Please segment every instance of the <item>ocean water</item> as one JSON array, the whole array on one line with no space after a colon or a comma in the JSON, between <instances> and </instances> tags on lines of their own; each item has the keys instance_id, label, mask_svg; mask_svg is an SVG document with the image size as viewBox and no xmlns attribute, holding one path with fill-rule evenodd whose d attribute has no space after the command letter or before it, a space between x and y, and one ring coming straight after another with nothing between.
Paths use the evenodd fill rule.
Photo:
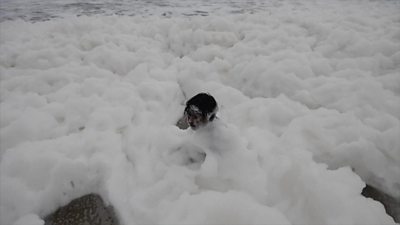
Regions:
<instances>
[{"instance_id":1,"label":"ocean water","mask_svg":"<svg viewBox=\"0 0 400 225\"><path fill-rule=\"evenodd\" d=\"M206 16L215 15L238 14L272 13L275 9L283 6L291 8L294 11L305 11L309 10L307 2L296 0L285 1L279 0L182 0L0 0L0 22L8 20L13 20L20 19L32 22L46 21L57 18L62 18L66 16L87 16L102 15L111 16L115 15L126 16L159 16L164 17L189 16ZM400 5L400 1L394 0L358 0L356 1L342 1L350 7L357 7L358 4L379 5L393 5L397 7ZM313 4L328 8L337 5L332 1L317 1Z\"/></svg>"},{"instance_id":2,"label":"ocean water","mask_svg":"<svg viewBox=\"0 0 400 225\"><path fill-rule=\"evenodd\" d=\"M216 1L206 0L187 0L183 1L173 0L90 0L83 1L71 0L1 0L0 9L0 21L20 19L34 22L50 20L56 18L60 18L67 15L85 16L100 15L119 15L138 16L136 15L148 16L157 15L166 17L177 16L207 16L213 14L230 13L228 14L249 13L253 13L267 10L282 4L280 1L259 1L249 0L245 1L237 0L220 0Z\"/></svg>"}]
</instances>

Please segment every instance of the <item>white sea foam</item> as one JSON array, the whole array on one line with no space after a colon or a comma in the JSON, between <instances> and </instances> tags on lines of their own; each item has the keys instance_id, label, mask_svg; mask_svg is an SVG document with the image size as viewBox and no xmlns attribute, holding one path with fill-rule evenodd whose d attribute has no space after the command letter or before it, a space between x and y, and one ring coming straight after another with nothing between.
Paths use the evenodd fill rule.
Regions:
<instances>
[{"instance_id":1,"label":"white sea foam","mask_svg":"<svg viewBox=\"0 0 400 225\"><path fill-rule=\"evenodd\" d=\"M248 14L211 15L206 17L113 16L71 17L43 22L5 21L0 24L0 113L1 139L0 200L0 224L41 224L41 218L75 198L91 192L99 193L114 206L122 224L394 224L380 203L360 195L365 181L395 197L400 197L400 44L400 5L394 1L353 1L305 2L283 1L270 6L267 11ZM199 92L210 92L219 103L219 119L215 126L195 132L180 130L174 125L182 114L185 100Z\"/></svg>"}]
</instances>

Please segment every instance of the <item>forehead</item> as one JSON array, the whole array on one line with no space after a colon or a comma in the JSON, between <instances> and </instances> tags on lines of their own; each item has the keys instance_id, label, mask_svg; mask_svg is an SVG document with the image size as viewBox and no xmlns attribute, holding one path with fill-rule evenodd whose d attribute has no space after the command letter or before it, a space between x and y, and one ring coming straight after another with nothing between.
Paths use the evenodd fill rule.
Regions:
<instances>
[{"instance_id":1,"label":"forehead","mask_svg":"<svg viewBox=\"0 0 400 225\"><path fill-rule=\"evenodd\" d=\"M200 109L196 106L194 105L190 105L187 109L188 112L191 112L197 114L201 114L201 113Z\"/></svg>"},{"instance_id":2,"label":"forehead","mask_svg":"<svg viewBox=\"0 0 400 225\"><path fill-rule=\"evenodd\" d=\"M189 114L188 112L187 117L188 119L195 120L199 120L203 118L204 117L200 114Z\"/></svg>"},{"instance_id":3,"label":"forehead","mask_svg":"<svg viewBox=\"0 0 400 225\"><path fill-rule=\"evenodd\" d=\"M186 107L185 113L189 116L201 116L202 114L198 107L197 107L193 105L189 106L187 109Z\"/></svg>"}]
</instances>

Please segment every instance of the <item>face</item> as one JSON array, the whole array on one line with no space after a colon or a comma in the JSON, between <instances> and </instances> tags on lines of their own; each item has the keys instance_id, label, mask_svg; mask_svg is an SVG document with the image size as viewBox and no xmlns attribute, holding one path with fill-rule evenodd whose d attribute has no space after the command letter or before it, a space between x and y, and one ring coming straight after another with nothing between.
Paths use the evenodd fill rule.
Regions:
<instances>
[{"instance_id":1,"label":"face","mask_svg":"<svg viewBox=\"0 0 400 225\"><path fill-rule=\"evenodd\" d=\"M201 114L196 114L186 113L186 116L187 122L192 129L195 130L204 125L208 122L207 121Z\"/></svg>"}]
</instances>

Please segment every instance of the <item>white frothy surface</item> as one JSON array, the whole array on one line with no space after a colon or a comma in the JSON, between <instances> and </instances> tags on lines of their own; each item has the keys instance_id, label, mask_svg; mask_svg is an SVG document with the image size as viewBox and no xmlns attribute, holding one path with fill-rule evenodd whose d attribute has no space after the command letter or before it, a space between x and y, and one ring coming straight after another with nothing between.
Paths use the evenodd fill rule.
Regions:
<instances>
[{"instance_id":1,"label":"white frothy surface","mask_svg":"<svg viewBox=\"0 0 400 225\"><path fill-rule=\"evenodd\" d=\"M120 221L127 224L394 224L380 203L361 196L364 181L396 197L400 197L400 4L395 1L338 1L308 2L285 1L260 12L187 17L177 16L95 16L68 17L35 23L18 20L0 22L0 138L1 142L0 195L0 223L5 225L26 223L43 224L41 218L73 199L87 193L96 192L115 207ZM180 130L174 125L181 115L186 100L199 92L209 92L218 100L220 122L213 127L195 132ZM203 163L191 163L188 157L204 151L208 155Z\"/></svg>"}]
</instances>

